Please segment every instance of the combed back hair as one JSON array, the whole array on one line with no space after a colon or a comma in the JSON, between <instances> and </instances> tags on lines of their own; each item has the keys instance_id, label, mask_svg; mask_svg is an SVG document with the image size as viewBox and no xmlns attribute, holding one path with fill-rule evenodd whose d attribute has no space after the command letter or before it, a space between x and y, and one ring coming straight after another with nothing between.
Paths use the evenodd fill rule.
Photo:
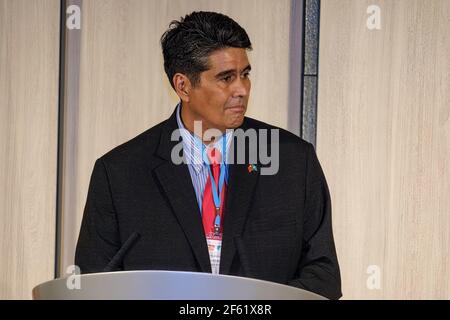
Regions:
<instances>
[{"instance_id":1,"label":"combed back hair","mask_svg":"<svg viewBox=\"0 0 450 320\"><path fill-rule=\"evenodd\" d=\"M239 24L229 17L220 13L199 11L192 13L180 18L180 21L175 20L171 22L168 29L161 37L161 43L164 60L164 68L170 83L174 90L173 76L177 73L181 73L187 76L194 87L198 85L200 81L200 74L209 69L208 62L209 55L218 50L226 48L243 48L248 50L252 50L252 46L249 38L246 32Z\"/></svg>"}]
</instances>

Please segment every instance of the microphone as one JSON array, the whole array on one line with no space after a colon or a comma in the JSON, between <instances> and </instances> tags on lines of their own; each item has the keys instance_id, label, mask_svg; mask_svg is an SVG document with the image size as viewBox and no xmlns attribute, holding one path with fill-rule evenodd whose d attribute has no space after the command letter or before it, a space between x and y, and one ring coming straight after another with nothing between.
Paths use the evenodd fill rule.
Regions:
<instances>
[{"instance_id":1,"label":"microphone","mask_svg":"<svg viewBox=\"0 0 450 320\"><path fill-rule=\"evenodd\" d=\"M117 268L122 261L125 255L129 249L133 246L135 242L140 236L137 232L134 232L125 242L119 250L114 256L109 263L104 269L103 272L110 272Z\"/></svg>"}]
</instances>

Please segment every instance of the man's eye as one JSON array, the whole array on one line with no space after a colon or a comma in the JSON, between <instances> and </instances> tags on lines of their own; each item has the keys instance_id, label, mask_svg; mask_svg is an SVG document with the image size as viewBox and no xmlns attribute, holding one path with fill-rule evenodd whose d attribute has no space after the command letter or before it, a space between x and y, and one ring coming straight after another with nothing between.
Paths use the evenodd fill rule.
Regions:
<instances>
[{"instance_id":1,"label":"man's eye","mask_svg":"<svg viewBox=\"0 0 450 320\"><path fill-rule=\"evenodd\" d=\"M243 73L244 78L248 78L250 75L250 73L248 72L244 74Z\"/></svg>"},{"instance_id":2,"label":"man's eye","mask_svg":"<svg viewBox=\"0 0 450 320\"><path fill-rule=\"evenodd\" d=\"M226 82L230 82L232 78L232 76L227 76L221 79Z\"/></svg>"}]
</instances>

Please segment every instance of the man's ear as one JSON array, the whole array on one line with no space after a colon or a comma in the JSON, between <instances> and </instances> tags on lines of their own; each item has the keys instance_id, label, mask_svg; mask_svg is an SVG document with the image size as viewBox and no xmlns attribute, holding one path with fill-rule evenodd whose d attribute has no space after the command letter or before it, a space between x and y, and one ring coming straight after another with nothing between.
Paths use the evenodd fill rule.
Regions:
<instances>
[{"instance_id":1,"label":"man's ear","mask_svg":"<svg viewBox=\"0 0 450 320\"><path fill-rule=\"evenodd\" d=\"M176 73L173 77L173 82L175 90L180 99L185 102L189 102L189 94L191 90L192 86L190 81L188 77L185 75L180 73Z\"/></svg>"}]
</instances>

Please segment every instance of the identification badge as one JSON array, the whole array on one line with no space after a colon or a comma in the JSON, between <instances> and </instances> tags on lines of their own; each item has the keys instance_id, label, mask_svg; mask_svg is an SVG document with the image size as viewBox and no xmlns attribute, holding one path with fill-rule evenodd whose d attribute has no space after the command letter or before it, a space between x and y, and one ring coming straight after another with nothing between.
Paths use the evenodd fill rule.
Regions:
<instances>
[{"instance_id":1,"label":"identification badge","mask_svg":"<svg viewBox=\"0 0 450 320\"><path fill-rule=\"evenodd\" d=\"M217 236L209 236L205 239L207 239L207 245L210 258L211 266L213 275L214 274L219 274L220 260L221 254L222 238Z\"/></svg>"}]
</instances>

